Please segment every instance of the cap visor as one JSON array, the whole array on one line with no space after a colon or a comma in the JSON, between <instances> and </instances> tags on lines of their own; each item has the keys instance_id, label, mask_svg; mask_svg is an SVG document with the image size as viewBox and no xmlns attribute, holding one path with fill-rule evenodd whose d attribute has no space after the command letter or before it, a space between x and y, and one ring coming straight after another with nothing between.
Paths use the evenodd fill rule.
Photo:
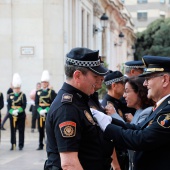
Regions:
<instances>
[{"instance_id":1,"label":"cap visor","mask_svg":"<svg viewBox=\"0 0 170 170\"><path fill-rule=\"evenodd\" d=\"M105 76L108 72L109 70L108 69L101 66L98 66L94 67L88 67L90 70L96 74L103 76Z\"/></svg>"},{"instance_id":2,"label":"cap visor","mask_svg":"<svg viewBox=\"0 0 170 170\"><path fill-rule=\"evenodd\" d=\"M145 77L154 73L156 72L146 72L137 76L140 77Z\"/></svg>"}]
</instances>

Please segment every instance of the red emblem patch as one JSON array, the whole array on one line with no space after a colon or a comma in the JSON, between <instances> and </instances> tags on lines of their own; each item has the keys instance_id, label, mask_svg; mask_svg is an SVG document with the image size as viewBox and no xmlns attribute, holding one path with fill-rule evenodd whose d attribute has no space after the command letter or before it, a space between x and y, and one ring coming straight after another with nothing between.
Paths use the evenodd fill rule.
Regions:
<instances>
[{"instance_id":1,"label":"red emblem patch","mask_svg":"<svg viewBox=\"0 0 170 170\"><path fill-rule=\"evenodd\" d=\"M76 133L76 123L72 121L65 121L67 122L60 123L59 126L61 133L63 137L68 137L66 138L70 137L74 137Z\"/></svg>"}]
</instances>

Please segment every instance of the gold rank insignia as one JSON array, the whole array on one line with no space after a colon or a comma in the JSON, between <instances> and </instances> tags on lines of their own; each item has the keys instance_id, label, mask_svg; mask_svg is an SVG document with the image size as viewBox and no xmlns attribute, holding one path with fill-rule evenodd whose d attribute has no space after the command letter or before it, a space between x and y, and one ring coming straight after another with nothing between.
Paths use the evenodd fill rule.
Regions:
<instances>
[{"instance_id":1,"label":"gold rank insignia","mask_svg":"<svg viewBox=\"0 0 170 170\"><path fill-rule=\"evenodd\" d=\"M39 91L38 90L37 95L40 95L42 93Z\"/></svg>"},{"instance_id":2,"label":"gold rank insignia","mask_svg":"<svg viewBox=\"0 0 170 170\"><path fill-rule=\"evenodd\" d=\"M90 116L90 112L89 114L85 109L84 112L84 113L89 122L93 124L94 126L95 124L95 123L91 115Z\"/></svg>"},{"instance_id":3,"label":"gold rank insignia","mask_svg":"<svg viewBox=\"0 0 170 170\"><path fill-rule=\"evenodd\" d=\"M71 94L65 93L62 95L62 99L61 102L72 102L73 95Z\"/></svg>"},{"instance_id":4,"label":"gold rank insignia","mask_svg":"<svg viewBox=\"0 0 170 170\"><path fill-rule=\"evenodd\" d=\"M67 138L72 137L74 137L76 134L76 123L72 121L65 121L67 122L60 123L59 126L62 136Z\"/></svg>"},{"instance_id":5,"label":"gold rank insignia","mask_svg":"<svg viewBox=\"0 0 170 170\"><path fill-rule=\"evenodd\" d=\"M170 113L165 114L161 115L160 115L157 120L158 124L163 127L166 128L170 128Z\"/></svg>"}]
</instances>

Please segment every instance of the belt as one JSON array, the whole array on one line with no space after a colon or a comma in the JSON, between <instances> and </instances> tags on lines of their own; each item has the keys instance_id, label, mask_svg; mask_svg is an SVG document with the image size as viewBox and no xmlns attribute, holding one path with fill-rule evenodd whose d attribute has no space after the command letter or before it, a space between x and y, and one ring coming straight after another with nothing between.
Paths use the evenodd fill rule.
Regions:
<instances>
[{"instance_id":1,"label":"belt","mask_svg":"<svg viewBox=\"0 0 170 170\"><path fill-rule=\"evenodd\" d=\"M16 109L21 108L21 106L11 106L12 109Z\"/></svg>"},{"instance_id":2,"label":"belt","mask_svg":"<svg viewBox=\"0 0 170 170\"><path fill-rule=\"evenodd\" d=\"M39 103L39 106L50 106L50 104L46 103Z\"/></svg>"}]
</instances>

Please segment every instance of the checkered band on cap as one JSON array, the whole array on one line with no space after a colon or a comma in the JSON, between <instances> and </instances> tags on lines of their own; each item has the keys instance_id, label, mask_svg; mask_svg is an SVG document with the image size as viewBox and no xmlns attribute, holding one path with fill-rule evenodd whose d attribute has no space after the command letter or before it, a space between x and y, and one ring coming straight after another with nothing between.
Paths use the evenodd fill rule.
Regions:
<instances>
[{"instance_id":1,"label":"checkered band on cap","mask_svg":"<svg viewBox=\"0 0 170 170\"><path fill-rule=\"evenodd\" d=\"M145 68L144 64L143 66L135 65L132 66L124 65L128 68L138 68L136 69L141 68Z\"/></svg>"},{"instance_id":2,"label":"checkered band on cap","mask_svg":"<svg viewBox=\"0 0 170 170\"><path fill-rule=\"evenodd\" d=\"M109 85L113 83L123 81L124 80L124 76L117 78L107 81L103 82L107 85Z\"/></svg>"},{"instance_id":3,"label":"checkered band on cap","mask_svg":"<svg viewBox=\"0 0 170 170\"><path fill-rule=\"evenodd\" d=\"M73 64L73 65L85 67L93 67L100 66L100 59L96 61L83 61L72 59L67 57L66 60L67 61Z\"/></svg>"}]
</instances>

